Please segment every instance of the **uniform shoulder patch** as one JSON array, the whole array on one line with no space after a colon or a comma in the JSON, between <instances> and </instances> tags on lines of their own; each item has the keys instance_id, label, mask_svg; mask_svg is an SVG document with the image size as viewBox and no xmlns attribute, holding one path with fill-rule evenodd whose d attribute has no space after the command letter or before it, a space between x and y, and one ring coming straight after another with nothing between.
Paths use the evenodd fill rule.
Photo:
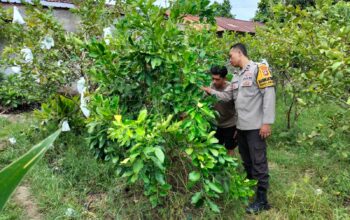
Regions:
<instances>
[{"instance_id":1,"label":"uniform shoulder patch","mask_svg":"<svg viewBox=\"0 0 350 220\"><path fill-rule=\"evenodd\" d=\"M257 83L259 88L262 89L269 87L271 87L275 86L275 84L273 78L269 69L265 64L259 64L258 67Z\"/></svg>"}]
</instances>

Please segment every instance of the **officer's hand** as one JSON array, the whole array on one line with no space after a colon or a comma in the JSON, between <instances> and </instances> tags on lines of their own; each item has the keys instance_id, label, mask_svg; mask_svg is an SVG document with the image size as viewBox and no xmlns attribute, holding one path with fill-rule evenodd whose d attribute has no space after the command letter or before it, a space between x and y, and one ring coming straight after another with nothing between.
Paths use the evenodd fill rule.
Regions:
<instances>
[{"instance_id":1,"label":"officer's hand","mask_svg":"<svg viewBox=\"0 0 350 220\"><path fill-rule=\"evenodd\" d=\"M259 133L262 139L265 139L271 135L271 126L269 124L266 124L262 125L262 126Z\"/></svg>"},{"instance_id":2,"label":"officer's hand","mask_svg":"<svg viewBox=\"0 0 350 220\"><path fill-rule=\"evenodd\" d=\"M206 93L210 95L211 93L211 88L207 87L201 87L202 90L206 92Z\"/></svg>"}]
</instances>

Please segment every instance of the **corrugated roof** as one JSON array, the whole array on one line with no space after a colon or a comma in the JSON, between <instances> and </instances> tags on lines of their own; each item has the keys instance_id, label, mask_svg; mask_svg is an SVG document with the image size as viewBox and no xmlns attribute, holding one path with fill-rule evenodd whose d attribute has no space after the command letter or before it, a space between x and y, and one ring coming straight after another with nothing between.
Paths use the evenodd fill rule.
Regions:
<instances>
[{"instance_id":1,"label":"corrugated roof","mask_svg":"<svg viewBox=\"0 0 350 220\"><path fill-rule=\"evenodd\" d=\"M228 18L224 17L216 17L217 29L218 32L227 30L230 31L234 31L244 33L255 33L256 31L256 27L260 26L264 26L264 24L259 22L249 21L237 19ZM197 16L191 15L186 15L184 18L185 21L194 22L199 22L200 20L201 19ZM203 24L194 24L195 29L202 28L203 28ZM169 16L170 12L168 10L165 15Z\"/></svg>"},{"instance_id":2,"label":"corrugated roof","mask_svg":"<svg viewBox=\"0 0 350 220\"><path fill-rule=\"evenodd\" d=\"M52 2L65 3L69 3L73 4L73 1L71 0L47 0L45 1Z\"/></svg>"},{"instance_id":3,"label":"corrugated roof","mask_svg":"<svg viewBox=\"0 0 350 220\"><path fill-rule=\"evenodd\" d=\"M44 6L48 7L61 8L73 8L75 7L71 0L46 0L44 1L40 1L40 3ZM0 2L4 3L17 4L21 4L21 0L0 0ZM29 3L33 3L32 2L31 0L25 0L25 2Z\"/></svg>"},{"instance_id":4,"label":"corrugated roof","mask_svg":"<svg viewBox=\"0 0 350 220\"><path fill-rule=\"evenodd\" d=\"M248 21L236 19L221 17L216 17L216 19L217 25L225 30L241 32L250 33L255 33L256 31L256 27L260 26L264 26L264 24L259 22Z\"/></svg>"}]
</instances>

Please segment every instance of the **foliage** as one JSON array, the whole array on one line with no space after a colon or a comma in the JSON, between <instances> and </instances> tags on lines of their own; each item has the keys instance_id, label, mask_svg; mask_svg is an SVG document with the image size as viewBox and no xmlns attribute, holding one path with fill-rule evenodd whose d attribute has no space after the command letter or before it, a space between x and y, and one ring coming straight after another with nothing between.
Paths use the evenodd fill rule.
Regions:
<instances>
[{"instance_id":1,"label":"foliage","mask_svg":"<svg viewBox=\"0 0 350 220\"><path fill-rule=\"evenodd\" d=\"M79 26L79 31L78 35L85 39L89 39L93 37L99 37L103 34L103 29L112 25L115 20L122 16L126 11L126 9L124 1L120 0L115 1L115 5L106 7L105 0L97 0L99 1L91 0L83 1L73 0L73 2L76 7L70 10L75 14L81 19L81 23Z\"/></svg>"},{"instance_id":2,"label":"foliage","mask_svg":"<svg viewBox=\"0 0 350 220\"><path fill-rule=\"evenodd\" d=\"M177 1L172 1L170 7L169 6L170 13L170 17L173 19L178 19L183 17L187 14L190 14L199 16L201 22L206 22L213 23L215 22L216 10L216 6L212 4L211 4L210 0L196 0L192 1L180 0L175 0ZM140 3L142 2L141 0Z\"/></svg>"},{"instance_id":3,"label":"foliage","mask_svg":"<svg viewBox=\"0 0 350 220\"><path fill-rule=\"evenodd\" d=\"M279 8L287 6L291 6L302 9L306 9L308 7L315 7L317 3L318 4L320 5L341 2L349 2L349 0L325 0L327 1L321 0L260 0L258 4L258 9L255 15L254 19L255 21L266 22L277 19L276 18L276 13L278 13L275 8ZM285 23L289 20L284 20Z\"/></svg>"},{"instance_id":4,"label":"foliage","mask_svg":"<svg viewBox=\"0 0 350 220\"><path fill-rule=\"evenodd\" d=\"M0 105L9 109L24 105L28 105L44 101L61 88L71 83L78 78L81 73L81 67L78 61L81 55L80 51L76 46L75 38L73 34L65 34L64 30L54 17L52 10L44 9L40 4L34 5L27 4L25 12L26 16L25 19L26 24L22 25L10 22L6 22L4 29L7 35L3 39L5 44L5 48L0 55L0 71L15 66L20 67L20 73L16 73L5 77L0 81L1 87L0 91L1 95ZM52 38L54 42L54 46L50 49L42 47L42 41L46 38ZM22 49L30 49L34 57L32 61L26 61ZM6 14L12 12L12 8L6 10L2 9Z\"/></svg>"},{"instance_id":5,"label":"foliage","mask_svg":"<svg viewBox=\"0 0 350 220\"><path fill-rule=\"evenodd\" d=\"M115 24L114 36L107 45L105 41L92 40L86 47L93 62L90 71L91 82L97 84L96 96L90 101L95 116L89 124L91 137L90 144L98 156L115 163L119 175L128 179L129 184L143 183L145 191L153 206L163 202L165 197L169 197L172 191L182 190L195 193L191 202L197 205L204 204L218 213L219 207L214 203L217 199L224 196L224 192L237 198L246 198L253 193L250 189L251 182L240 178L236 170L238 164L234 159L226 155L226 151L213 136L211 122L216 119L211 109L211 100L202 100L203 94L199 87L209 83L207 71L212 64L223 63L227 50L221 48L229 42L229 37L217 38L215 31L205 30L200 31L189 28L181 29L182 17L176 17L174 12L167 20L164 16L165 10L152 5L152 1L141 1L128 8L129 13ZM113 125L108 121L114 117ZM232 186L238 187L235 191ZM119 107L114 106L117 102Z\"/></svg>"},{"instance_id":6,"label":"foliage","mask_svg":"<svg viewBox=\"0 0 350 220\"><path fill-rule=\"evenodd\" d=\"M215 16L222 17L234 18L234 14L233 16L231 12L232 7L230 2L229 0L225 0L221 3L215 2L213 3L215 10Z\"/></svg>"},{"instance_id":7,"label":"foliage","mask_svg":"<svg viewBox=\"0 0 350 220\"><path fill-rule=\"evenodd\" d=\"M334 4L330 1L327 3L317 4L302 11L299 7L288 6L284 7L280 6L274 9L276 18L268 23L265 27L258 30L256 37L246 37L243 39L250 47L255 48L252 52L254 57L266 58L273 69L275 76L281 87L284 103L290 107L286 111L288 126L289 129L293 124L293 119L296 120L305 108L321 103L325 103L338 106L341 110L329 119L329 123L321 125L323 130L330 129L329 131L347 135L349 128L350 106L348 102L350 96L349 89L349 78L350 70L348 67L350 63L349 54L350 47L349 40L350 28L348 24L350 17L350 4L342 1ZM339 153L349 155L348 151L346 147L340 149ZM274 43L267 44L263 47L257 46L269 41ZM283 20L288 22L284 24ZM310 135L314 138L317 136Z\"/></svg>"},{"instance_id":8,"label":"foliage","mask_svg":"<svg viewBox=\"0 0 350 220\"><path fill-rule=\"evenodd\" d=\"M260 0L258 3L258 9L255 15L254 20L257 21L262 22L266 22L273 18L273 9L272 9L274 5L279 1L277 0Z\"/></svg>"},{"instance_id":9,"label":"foliage","mask_svg":"<svg viewBox=\"0 0 350 220\"><path fill-rule=\"evenodd\" d=\"M108 137L108 130L112 125L115 115L122 114L119 105L119 97L104 98L102 94L95 94L91 100L90 108L91 112L91 116L87 120L88 138L90 149L94 151L94 155L98 158L108 161L112 160L118 152L116 152L117 144Z\"/></svg>"},{"instance_id":10,"label":"foliage","mask_svg":"<svg viewBox=\"0 0 350 220\"><path fill-rule=\"evenodd\" d=\"M80 132L85 128L85 123L83 115L80 108L80 97L76 96L71 98L65 97L61 95L56 95L50 99L45 103L43 103L40 110L34 110L34 114L38 120L39 119L44 126L49 125L47 124L54 125L60 125L64 121L68 122L71 129L76 132Z\"/></svg>"}]
</instances>

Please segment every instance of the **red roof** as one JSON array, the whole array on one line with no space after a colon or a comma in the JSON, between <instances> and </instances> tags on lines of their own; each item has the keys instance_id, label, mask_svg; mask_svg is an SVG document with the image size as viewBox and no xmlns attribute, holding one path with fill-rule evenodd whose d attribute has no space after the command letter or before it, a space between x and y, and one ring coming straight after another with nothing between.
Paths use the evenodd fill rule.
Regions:
<instances>
[{"instance_id":1,"label":"red roof","mask_svg":"<svg viewBox=\"0 0 350 220\"><path fill-rule=\"evenodd\" d=\"M264 24L259 22L249 21L237 19L222 17L215 17L218 28L217 32L218 31L234 31L244 33L255 33L256 31L256 27L260 26L264 26ZM198 16L190 15L186 15L184 18L185 21L195 22L199 22L200 20ZM203 27L203 26L199 24L194 27L199 28ZM168 17L171 11L167 11L166 14Z\"/></svg>"},{"instance_id":2,"label":"red roof","mask_svg":"<svg viewBox=\"0 0 350 220\"><path fill-rule=\"evenodd\" d=\"M48 2L53 2L64 3L68 3L73 4L73 1L71 0L45 0Z\"/></svg>"},{"instance_id":3,"label":"red roof","mask_svg":"<svg viewBox=\"0 0 350 220\"><path fill-rule=\"evenodd\" d=\"M257 32L256 31L256 27L259 26L264 26L264 24L259 22L248 21L236 19L227 18L223 17L216 17L216 19L217 25L225 30L240 32L253 33Z\"/></svg>"},{"instance_id":4,"label":"red roof","mask_svg":"<svg viewBox=\"0 0 350 220\"><path fill-rule=\"evenodd\" d=\"M218 28L218 31L233 31L245 33L255 33L256 31L256 27L259 26L264 26L264 24L259 22L248 21L236 19L221 17L215 17ZM198 16L188 15L184 16L184 20L195 22L199 22L200 20Z\"/></svg>"}]
</instances>

